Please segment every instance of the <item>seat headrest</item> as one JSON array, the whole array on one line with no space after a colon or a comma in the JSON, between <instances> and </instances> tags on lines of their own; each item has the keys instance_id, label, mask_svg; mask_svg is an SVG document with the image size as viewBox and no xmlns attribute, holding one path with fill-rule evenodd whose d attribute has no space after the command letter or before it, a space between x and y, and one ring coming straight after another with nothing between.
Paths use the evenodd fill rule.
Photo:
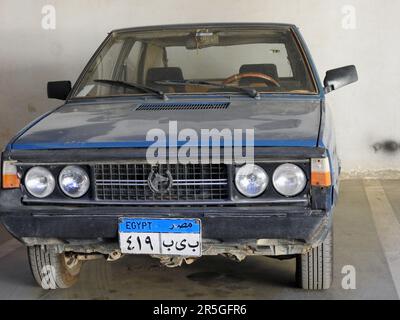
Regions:
<instances>
[{"instance_id":1,"label":"seat headrest","mask_svg":"<svg viewBox=\"0 0 400 320\"><path fill-rule=\"evenodd\" d=\"M242 65L239 71L239 73L249 73L253 72L260 73L268 75L272 77L276 80L278 80L278 75L277 66L274 64L249 64L245 65ZM247 85L253 83L264 83L266 82L262 79L258 78L244 78L240 80L240 85Z\"/></svg>"},{"instance_id":2,"label":"seat headrest","mask_svg":"<svg viewBox=\"0 0 400 320\"><path fill-rule=\"evenodd\" d=\"M152 68L148 69L147 73L146 82L147 84L151 84L152 82L159 81L170 80L177 81L184 80L182 71L180 68L176 67L160 67L158 68Z\"/></svg>"}]
</instances>

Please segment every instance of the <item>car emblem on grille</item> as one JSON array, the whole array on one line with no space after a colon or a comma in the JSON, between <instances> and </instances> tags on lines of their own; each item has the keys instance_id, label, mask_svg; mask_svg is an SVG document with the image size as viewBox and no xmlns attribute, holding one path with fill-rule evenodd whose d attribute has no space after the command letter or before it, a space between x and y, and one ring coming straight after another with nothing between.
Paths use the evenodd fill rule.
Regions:
<instances>
[{"instance_id":1,"label":"car emblem on grille","mask_svg":"<svg viewBox=\"0 0 400 320\"><path fill-rule=\"evenodd\" d=\"M171 174L169 170L163 171L165 172L160 172L160 168L158 167L153 167L148 177L148 184L151 190L155 193L163 194L168 192L171 188L173 183L173 179Z\"/></svg>"}]
</instances>

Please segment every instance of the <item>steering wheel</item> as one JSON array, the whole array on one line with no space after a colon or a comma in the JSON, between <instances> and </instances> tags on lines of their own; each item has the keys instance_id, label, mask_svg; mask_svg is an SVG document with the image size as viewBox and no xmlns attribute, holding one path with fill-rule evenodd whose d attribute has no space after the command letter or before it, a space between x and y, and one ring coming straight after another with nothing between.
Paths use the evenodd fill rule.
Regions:
<instances>
[{"instance_id":1,"label":"steering wheel","mask_svg":"<svg viewBox=\"0 0 400 320\"><path fill-rule=\"evenodd\" d=\"M280 87L280 85L278 81L277 81L272 77L268 75L261 73L254 72L250 72L248 73L241 73L233 75L224 80L223 83L225 85L238 81L244 78L257 78L262 79L276 87Z\"/></svg>"}]
</instances>

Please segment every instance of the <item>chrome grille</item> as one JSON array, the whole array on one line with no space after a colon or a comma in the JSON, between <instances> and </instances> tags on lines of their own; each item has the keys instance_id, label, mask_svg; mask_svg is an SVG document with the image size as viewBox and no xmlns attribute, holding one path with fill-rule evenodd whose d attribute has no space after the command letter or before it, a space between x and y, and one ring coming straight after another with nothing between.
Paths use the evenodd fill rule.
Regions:
<instances>
[{"instance_id":1,"label":"chrome grille","mask_svg":"<svg viewBox=\"0 0 400 320\"><path fill-rule=\"evenodd\" d=\"M161 172L167 170L170 172L173 182L171 188L165 193L158 193L153 191L148 184L148 179L153 167L149 164L98 164L93 166L94 174L96 199L102 201L206 201L224 200L228 198L228 178L226 165L220 164L171 164L161 165L156 168Z\"/></svg>"}]
</instances>

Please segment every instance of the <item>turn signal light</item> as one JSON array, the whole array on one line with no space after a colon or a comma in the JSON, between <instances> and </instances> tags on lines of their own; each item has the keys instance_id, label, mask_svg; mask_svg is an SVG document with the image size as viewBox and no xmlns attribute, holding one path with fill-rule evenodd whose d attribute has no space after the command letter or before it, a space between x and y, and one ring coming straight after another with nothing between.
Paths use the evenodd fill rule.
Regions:
<instances>
[{"instance_id":1,"label":"turn signal light","mask_svg":"<svg viewBox=\"0 0 400 320\"><path fill-rule=\"evenodd\" d=\"M12 189L19 188L20 186L20 178L18 177L16 163L15 161L4 161L3 163L2 178L2 185L3 189Z\"/></svg>"},{"instance_id":2,"label":"turn signal light","mask_svg":"<svg viewBox=\"0 0 400 320\"><path fill-rule=\"evenodd\" d=\"M324 187L328 187L332 185L330 167L329 159L327 158L323 158L319 159L311 159L311 185L313 186Z\"/></svg>"}]
</instances>

